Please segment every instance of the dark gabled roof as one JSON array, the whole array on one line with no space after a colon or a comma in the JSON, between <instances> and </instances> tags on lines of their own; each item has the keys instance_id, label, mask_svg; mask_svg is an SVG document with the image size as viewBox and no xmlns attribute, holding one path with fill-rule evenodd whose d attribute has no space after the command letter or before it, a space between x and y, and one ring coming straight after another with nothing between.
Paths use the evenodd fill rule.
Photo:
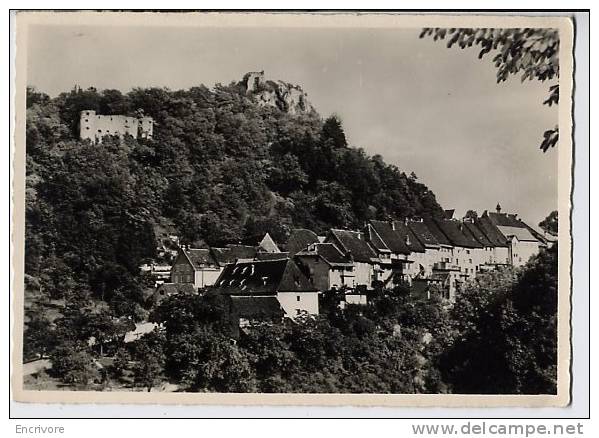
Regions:
<instances>
[{"instance_id":1,"label":"dark gabled roof","mask_svg":"<svg viewBox=\"0 0 599 438\"><path fill-rule=\"evenodd\" d=\"M524 222L520 219L515 214L499 213L495 213L489 212L488 216L492 223L498 227L510 227L526 229L532 236L532 238L537 240L542 243L546 243L546 239L538 232ZM529 236L520 240L531 240ZM521 236L528 236L528 233L524 232Z\"/></svg>"},{"instance_id":2,"label":"dark gabled roof","mask_svg":"<svg viewBox=\"0 0 599 438\"><path fill-rule=\"evenodd\" d=\"M439 227L453 245L468 248L480 248L482 246L466 228L462 222L454 220L437 220L436 222Z\"/></svg>"},{"instance_id":3,"label":"dark gabled roof","mask_svg":"<svg viewBox=\"0 0 599 438\"><path fill-rule=\"evenodd\" d=\"M163 292L167 295L184 294L195 294L196 292L194 286L190 283L164 283L156 289L156 292Z\"/></svg>"},{"instance_id":4,"label":"dark gabled roof","mask_svg":"<svg viewBox=\"0 0 599 438\"><path fill-rule=\"evenodd\" d=\"M490 219L487 215L483 214L480 218L475 221L475 222L478 227L485 235L492 244L492 246L499 247L507 247L507 241L505 237Z\"/></svg>"},{"instance_id":5,"label":"dark gabled roof","mask_svg":"<svg viewBox=\"0 0 599 438\"><path fill-rule=\"evenodd\" d=\"M423 221L408 221L408 227L422 244L426 247L439 247L439 242L435 236Z\"/></svg>"},{"instance_id":6,"label":"dark gabled roof","mask_svg":"<svg viewBox=\"0 0 599 438\"><path fill-rule=\"evenodd\" d=\"M210 249L183 249L183 251L190 261L195 269L197 269L203 265L216 265L216 261L213 257L211 253Z\"/></svg>"},{"instance_id":7,"label":"dark gabled roof","mask_svg":"<svg viewBox=\"0 0 599 438\"><path fill-rule=\"evenodd\" d=\"M287 246L287 250L291 256L292 256L303 250L307 248L310 244L319 242L318 236L313 231L305 229L294 229L291 233L288 240Z\"/></svg>"},{"instance_id":8,"label":"dark gabled roof","mask_svg":"<svg viewBox=\"0 0 599 438\"><path fill-rule=\"evenodd\" d=\"M292 260L286 259L268 261L244 261L226 265L214 286L217 293L229 295L274 295L278 292L303 292L316 291Z\"/></svg>"},{"instance_id":9,"label":"dark gabled roof","mask_svg":"<svg viewBox=\"0 0 599 438\"><path fill-rule=\"evenodd\" d=\"M212 254L219 266L223 266L227 264L233 263L239 259L252 259L256 257L257 252L256 248L252 246L236 245L228 245L223 248L211 248Z\"/></svg>"},{"instance_id":10,"label":"dark gabled roof","mask_svg":"<svg viewBox=\"0 0 599 438\"><path fill-rule=\"evenodd\" d=\"M526 227L524 223L520 220L519 220L515 214L497 213L489 212L488 215L489 219L497 226L506 226L522 228Z\"/></svg>"},{"instance_id":11,"label":"dark gabled roof","mask_svg":"<svg viewBox=\"0 0 599 438\"><path fill-rule=\"evenodd\" d=\"M277 290L280 292L311 292L316 290L305 275L301 271L297 265L293 260L288 260Z\"/></svg>"},{"instance_id":12,"label":"dark gabled roof","mask_svg":"<svg viewBox=\"0 0 599 438\"><path fill-rule=\"evenodd\" d=\"M424 222L428 229L434 237L438 243L438 244L442 245L451 246L451 243L447 237L442 231L439 227L435 220L431 219L423 219Z\"/></svg>"},{"instance_id":13,"label":"dark gabled roof","mask_svg":"<svg viewBox=\"0 0 599 438\"><path fill-rule=\"evenodd\" d=\"M268 260L275 260L288 259L289 257L289 253L285 252L272 253L266 252L258 252L256 255L257 260L265 261Z\"/></svg>"},{"instance_id":14,"label":"dark gabled roof","mask_svg":"<svg viewBox=\"0 0 599 438\"><path fill-rule=\"evenodd\" d=\"M394 253L407 254L411 252L409 247L405 242L405 238L402 238L401 235L395 232L391 224L387 222L373 220L369 223L381 239L384 244Z\"/></svg>"},{"instance_id":15,"label":"dark gabled roof","mask_svg":"<svg viewBox=\"0 0 599 438\"><path fill-rule=\"evenodd\" d=\"M549 241L546 236L545 236L534 229L527 224L523 222L522 222L532 235L543 244L545 244L546 245Z\"/></svg>"},{"instance_id":16,"label":"dark gabled roof","mask_svg":"<svg viewBox=\"0 0 599 438\"><path fill-rule=\"evenodd\" d=\"M389 248L383 241L375 230L372 224L368 224L365 230L365 234L371 246L376 250L380 252L392 252Z\"/></svg>"},{"instance_id":17,"label":"dark gabled roof","mask_svg":"<svg viewBox=\"0 0 599 438\"><path fill-rule=\"evenodd\" d=\"M275 296L233 296L231 299L231 305L233 313L240 318L251 319L261 319L282 318L285 312L282 309L278 300Z\"/></svg>"},{"instance_id":18,"label":"dark gabled roof","mask_svg":"<svg viewBox=\"0 0 599 438\"><path fill-rule=\"evenodd\" d=\"M333 243L318 243L314 244L309 248L295 255L299 257L304 256L319 256L326 262L331 265L352 265L351 259L343 254Z\"/></svg>"},{"instance_id":19,"label":"dark gabled roof","mask_svg":"<svg viewBox=\"0 0 599 438\"><path fill-rule=\"evenodd\" d=\"M417 237L403 221L393 221L393 227L394 233L398 236L401 241L405 243L410 252L424 252L425 248L423 244L419 241Z\"/></svg>"},{"instance_id":20,"label":"dark gabled roof","mask_svg":"<svg viewBox=\"0 0 599 438\"><path fill-rule=\"evenodd\" d=\"M476 240L485 247L490 247L494 246L492 242L488 239L484 232L474 223L472 222L465 221L464 224L465 227Z\"/></svg>"},{"instance_id":21,"label":"dark gabled roof","mask_svg":"<svg viewBox=\"0 0 599 438\"><path fill-rule=\"evenodd\" d=\"M372 259L376 259L377 255L374 251L364 239L364 235L359 232L346 230L330 229L330 236L338 246L341 251L347 253L354 261L366 263L370 263Z\"/></svg>"}]
</instances>

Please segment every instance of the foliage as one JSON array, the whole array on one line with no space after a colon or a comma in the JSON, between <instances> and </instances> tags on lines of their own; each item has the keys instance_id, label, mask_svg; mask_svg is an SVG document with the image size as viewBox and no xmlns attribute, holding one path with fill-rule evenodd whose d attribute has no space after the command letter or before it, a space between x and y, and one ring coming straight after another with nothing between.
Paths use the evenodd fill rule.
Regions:
<instances>
[{"instance_id":1,"label":"foliage","mask_svg":"<svg viewBox=\"0 0 599 438\"><path fill-rule=\"evenodd\" d=\"M89 309L95 305L105 309L113 317L140 321L146 318L143 289L148 281L138 272L141 262L157 258L156 247L166 234L179 235L183 244L201 245L236 240L266 231L283 244L293 227L306 227L318 232L334 226L358 226L372 217L440 216L442 210L431 191L393 166L386 165L381 157L370 157L361 150L349 147L340 118L333 116L324 120L314 111L292 115L275 108L261 107L236 84L173 91L161 88L134 89L129 92L76 88L52 98L30 86L27 90L26 138L27 142L25 236L26 240L25 272L35 280L43 302L59 301L68 309ZM156 126L153 140L104 136L101 145L78 139L79 121L82 110L93 110L101 114L147 115L153 117ZM42 322L29 330L25 349L30 355L42 354ZM97 321L82 316L73 328L82 341ZM74 314L59 322L57 344L70 337L63 326Z\"/></svg>"},{"instance_id":2,"label":"foliage","mask_svg":"<svg viewBox=\"0 0 599 438\"><path fill-rule=\"evenodd\" d=\"M27 325L24 331L23 348L23 357L26 359L30 359L42 357L48 353L53 343L51 324L45 316L41 315L37 313L32 313L31 319L27 323Z\"/></svg>"},{"instance_id":3,"label":"foliage","mask_svg":"<svg viewBox=\"0 0 599 438\"><path fill-rule=\"evenodd\" d=\"M440 363L444 377L456 393L502 393L535 394L555 393L557 381L556 369L557 357L557 244L531 259L526 268L518 272L509 270L481 275L458 294L452 317L455 331L455 340L442 355Z\"/></svg>"},{"instance_id":4,"label":"foliage","mask_svg":"<svg viewBox=\"0 0 599 438\"><path fill-rule=\"evenodd\" d=\"M87 386L100 376L96 363L84 344L72 342L68 342L62 344L53 351L50 357L52 363L52 367L51 371L53 375L59 377L64 383Z\"/></svg>"},{"instance_id":5,"label":"foliage","mask_svg":"<svg viewBox=\"0 0 599 438\"><path fill-rule=\"evenodd\" d=\"M535 79L543 82L559 78L559 34L557 29L545 28L538 29L530 28L507 29L487 28L424 28L419 37L432 36L435 41L447 39L447 48L457 45L462 49L478 45L481 49L478 55L479 59L491 52L495 54L492 61L497 69L497 82L506 81L510 75L520 75L522 82ZM540 147L544 152L558 143L559 133L557 127L546 131ZM559 84L549 86L549 97L542 103L549 106L559 103Z\"/></svg>"},{"instance_id":6,"label":"foliage","mask_svg":"<svg viewBox=\"0 0 599 438\"><path fill-rule=\"evenodd\" d=\"M552 211L545 219L538 224L540 228L549 233L554 235L558 235L558 211Z\"/></svg>"},{"instance_id":7,"label":"foliage","mask_svg":"<svg viewBox=\"0 0 599 438\"><path fill-rule=\"evenodd\" d=\"M133 358L136 362L133 368L134 382L136 385L146 388L148 392L162 381L165 360L164 347L164 336L156 330L144 335L134 343L133 350Z\"/></svg>"}]
</instances>

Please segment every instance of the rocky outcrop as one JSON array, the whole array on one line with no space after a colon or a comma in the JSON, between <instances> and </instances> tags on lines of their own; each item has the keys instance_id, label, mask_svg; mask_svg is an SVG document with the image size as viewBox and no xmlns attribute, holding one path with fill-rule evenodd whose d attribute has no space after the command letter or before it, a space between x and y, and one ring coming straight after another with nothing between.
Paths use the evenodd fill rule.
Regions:
<instances>
[{"instance_id":1,"label":"rocky outcrop","mask_svg":"<svg viewBox=\"0 0 599 438\"><path fill-rule=\"evenodd\" d=\"M307 95L300 86L287 83L280 80L267 80L264 76L264 71L260 72L250 72L245 74L241 83L245 90L246 94L252 96L260 106L268 106L275 107L284 112L291 114L309 113L315 110L307 98Z\"/></svg>"}]
</instances>

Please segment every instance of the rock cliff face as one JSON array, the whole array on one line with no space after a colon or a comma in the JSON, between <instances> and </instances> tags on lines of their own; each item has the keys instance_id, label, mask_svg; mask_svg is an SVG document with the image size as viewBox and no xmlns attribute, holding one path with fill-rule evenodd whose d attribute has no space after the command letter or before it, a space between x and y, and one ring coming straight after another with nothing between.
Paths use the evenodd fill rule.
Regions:
<instances>
[{"instance_id":1,"label":"rock cliff face","mask_svg":"<svg viewBox=\"0 0 599 438\"><path fill-rule=\"evenodd\" d=\"M300 86L290 84L280 80L267 80L264 76L264 71L259 72L250 72L245 74L241 83L245 88L246 93L254 98L259 105L276 107L282 111L291 114L309 113L315 110L307 98L307 95Z\"/></svg>"}]
</instances>

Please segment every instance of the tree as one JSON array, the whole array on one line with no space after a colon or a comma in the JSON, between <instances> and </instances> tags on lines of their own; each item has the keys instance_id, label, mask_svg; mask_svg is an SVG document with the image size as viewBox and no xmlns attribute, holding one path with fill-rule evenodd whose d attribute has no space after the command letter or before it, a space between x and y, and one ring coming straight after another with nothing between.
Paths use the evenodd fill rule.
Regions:
<instances>
[{"instance_id":1,"label":"tree","mask_svg":"<svg viewBox=\"0 0 599 438\"><path fill-rule=\"evenodd\" d=\"M441 355L439 362L444 379L453 386L453 393L466 393L553 394L557 389L557 244L535 256L521 271L514 272L507 270L478 275L476 280L468 284L458 293L452 314L455 333L454 340Z\"/></svg>"},{"instance_id":2,"label":"tree","mask_svg":"<svg viewBox=\"0 0 599 438\"><path fill-rule=\"evenodd\" d=\"M326 119L323 125L321 133L321 141L325 144L330 143L332 147L336 149L341 148L347 147L347 142L345 134L342 126L341 121L338 116L332 115Z\"/></svg>"},{"instance_id":3,"label":"tree","mask_svg":"<svg viewBox=\"0 0 599 438\"><path fill-rule=\"evenodd\" d=\"M39 315L39 309L36 309L27 323L24 331L23 348L23 356L25 360L32 358L37 358L42 357L49 352L53 344L53 335L50 321L43 315Z\"/></svg>"},{"instance_id":4,"label":"tree","mask_svg":"<svg viewBox=\"0 0 599 438\"><path fill-rule=\"evenodd\" d=\"M539 227L548 233L554 235L558 235L558 211L552 211L544 220L539 223Z\"/></svg>"},{"instance_id":5,"label":"tree","mask_svg":"<svg viewBox=\"0 0 599 438\"><path fill-rule=\"evenodd\" d=\"M55 349L50 356L50 359L52 364L51 373L59 378L66 383L87 386L99 377L98 368L92 356L83 343L66 342Z\"/></svg>"},{"instance_id":6,"label":"tree","mask_svg":"<svg viewBox=\"0 0 599 438\"><path fill-rule=\"evenodd\" d=\"M478 28L424 28L419 37L433 36L434 41L448 38L447 47L450 48L456 44L462 49L478 45L481 49L478 56L480 60L488 53L493 51L495 55L492 60L497 70L497 83L504 81L511 75L520 75L522 82L535 79L543 82L559 78L559 34L557 29L536 29L532 28L512 29ZM557 144L559 137L558 126L545 132L543 140L539 148L544 152ZM549 94L543 104L551 106L559 103L559 84L549 86Z\"/></svg>"},{"instance_id":7,"label":"tree","mask_svg":"<svg viewBox=\"0 0 599 438\"><path fill-rule=\"evenodd\" d=\"M136 341L133 350L133 357L136 362L133 368L134 381L136 385L146 388L148 393L162 381L164 374L164 366L166 358L164 351L165 340L164 335L156 330L152 332L144 335L140 339Z\"/></svg>"}]
</instances>

